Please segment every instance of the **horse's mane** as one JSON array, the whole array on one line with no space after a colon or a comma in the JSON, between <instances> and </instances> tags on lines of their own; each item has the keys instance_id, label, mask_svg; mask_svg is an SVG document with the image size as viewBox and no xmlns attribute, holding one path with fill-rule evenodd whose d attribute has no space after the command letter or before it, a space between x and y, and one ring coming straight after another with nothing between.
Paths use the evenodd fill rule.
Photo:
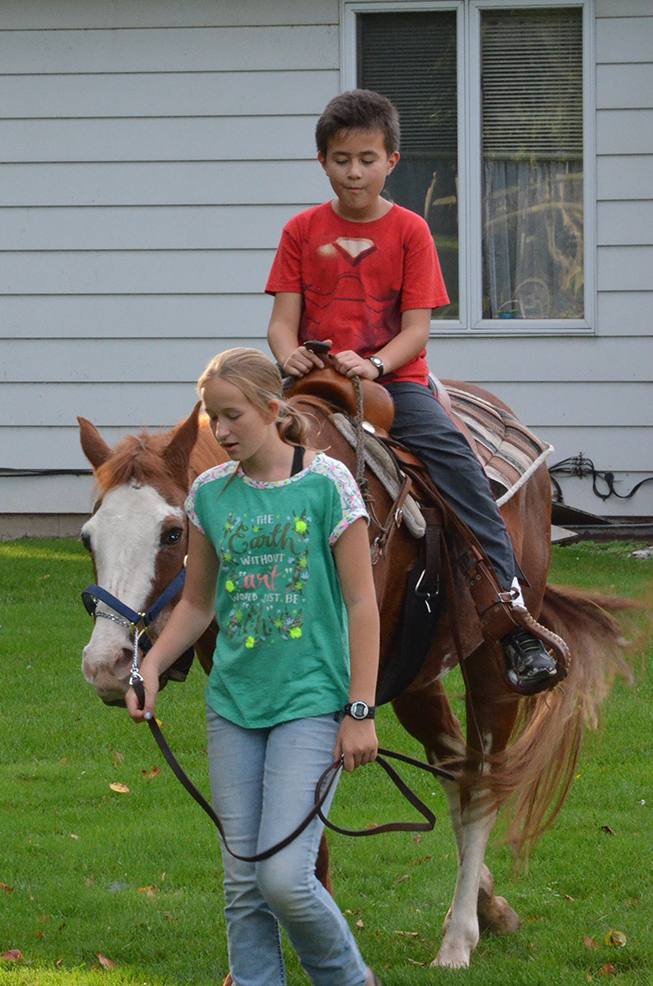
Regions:
<instances>
[{"instance_id":1,"label":"horse's mane","mask_svg":"<svg viewBox=\"0 0 653 986\"><path fill-rule=\"evenodd\" d=\"M162 453L170 438L170 433L152 435L147 432L143 432L138 435L130 435L114 447L110 456L96 471L97 486L105 493L119 486L132 482L151 485L157 481L164 482L170 478Z\"/></svg>"},{"instance_id":2,"label":"horse's mane","mask_svg":"<svg viewBox=\"0 0 653 986\"><path fill-rule=\"evenodd\" d=\"M163 454L163 450L170 442L174 430L163 433L154 434L144 431L137 435L128 435L112 449L110 457L96 470L96 486L105 493L119 486L131 483L160 486L171 479L170 471ZM219 447L209 429L207 416L201 416L196 444L190 455L188 488L197 475L214 465L228 459L227 455Z\"/></svg>"}]
</instances>

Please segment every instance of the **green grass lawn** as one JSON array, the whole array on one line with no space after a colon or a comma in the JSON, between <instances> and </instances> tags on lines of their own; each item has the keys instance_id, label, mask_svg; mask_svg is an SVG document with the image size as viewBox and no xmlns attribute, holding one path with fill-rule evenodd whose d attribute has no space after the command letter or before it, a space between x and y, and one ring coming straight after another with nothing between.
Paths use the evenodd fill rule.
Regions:
<instances>
[{"instance_id":1,"label":"green grass lawn","mask_svg":"<svg viewBox=\"0 0 653 986\"><path fill-rule=\"evenodd\" d=\"M81 650L92 629L78 594L93 577L87 555L75 541L23 541L0 544L0 651L4 679L0 709L0 951L19 949L22 960L0 960L0 986L73 986L97 983L161 986L220 984L227 970L218 845L212 825L169 772L145 727L134 727L123 710L104 708L80 673ZM605 707L601 732L589 735L569 798L553 829L537 845L526 874L513 878L509 851L495 838L487 856L498 887L523 918L522 930L510 938L483 937L467 971L430 970L427 966L438 950L442 922L452 896L455 877L455 851L443 796L431 777L406 770L405 775L439 816L436 831L418 836L401 832L358 841L330 835L337 900L346 912L366 958L388 986L463 982L472 986L567 986L590 983L653 984L653 741L652 736L653 676L637 663L635 686L619 682ZM650 591L653 562L628 558L634 545L583 543L554 549L552 581L641 597ZM169 685L158 706L165 733L184 767L204 791L208 791L202 697L204 675L195 667L186 685ZM380 770L369 768L342 779L333 819L351 827L411 816ZM420 757L421 750L398 726L387 707L380 712L379 733L382 744ZM288 949L288 975L291 986L308 982ZM626 936L622 948L605 942L612 930ZM461 691L460 677L450 676L452 693ZM127 786L129 794L110 789L115 781ZM105 969L97 953L116 964Z\"/></svg>"}]
</instances>

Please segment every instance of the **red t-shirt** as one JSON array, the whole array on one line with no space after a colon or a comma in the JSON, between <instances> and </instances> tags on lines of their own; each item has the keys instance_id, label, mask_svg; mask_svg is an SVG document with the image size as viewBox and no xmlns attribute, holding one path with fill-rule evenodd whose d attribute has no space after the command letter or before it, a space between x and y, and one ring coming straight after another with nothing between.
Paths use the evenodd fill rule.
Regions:
<instances>
[{"instance_id":1,"label":"red t-shirt","mask_svg":"<svg viewBox=\"0 0 653 986\"><path fill-rule=\"evenodd\" d=\"M285 226L266 287L266 293L288 292L302 294L304 302L298 337L300 343L313 339L332 339L334 351L352 350L364 357L373 355L401 331L401 313L408 310L439 307L449 302L432 236L427 223L418 215L395 204L383 217L367 223L351 222L339 217L328 202L296 214ZM384 377L384 381L408 380L426 384L427 378L426 349L404 365Z\"/></svg>"}]
</instances>

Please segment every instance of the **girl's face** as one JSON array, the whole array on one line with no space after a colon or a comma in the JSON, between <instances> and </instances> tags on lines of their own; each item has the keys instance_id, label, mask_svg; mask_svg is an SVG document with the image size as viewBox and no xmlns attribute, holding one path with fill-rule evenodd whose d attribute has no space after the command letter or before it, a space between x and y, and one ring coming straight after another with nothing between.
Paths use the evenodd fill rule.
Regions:
<instances>
[{"instance_id":1,"label":"girl's face","mask_svg":"<svg viewBox=\"0 0 653 986\"><path fill-rule=\"evenodd\" d=\"M278 409L273 400L269 404L269 412L264 414L252 404L238 387L215 374L207 382L202 393L205 410L209 418L211 431L232 460L244 462L256 455L269 440Z\"/></svg>"}]
</instances>

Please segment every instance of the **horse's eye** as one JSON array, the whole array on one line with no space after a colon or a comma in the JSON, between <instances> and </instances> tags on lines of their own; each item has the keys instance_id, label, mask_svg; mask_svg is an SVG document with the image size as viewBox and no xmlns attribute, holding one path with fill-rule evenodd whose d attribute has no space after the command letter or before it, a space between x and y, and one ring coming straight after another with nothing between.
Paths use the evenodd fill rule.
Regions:
<instances>
[{"instance_id":1,"label":"horse's eye","mask_svg":"<svg viewBox=\"0 0 653 986\"><path fill-rule=\"evenodd\" d=\"M183 530L180 528L174 528L164 532L161 540L162 544L168 546L173 546L177 544L181 541L183 534Z\"/></svg>"}]
</instances>

